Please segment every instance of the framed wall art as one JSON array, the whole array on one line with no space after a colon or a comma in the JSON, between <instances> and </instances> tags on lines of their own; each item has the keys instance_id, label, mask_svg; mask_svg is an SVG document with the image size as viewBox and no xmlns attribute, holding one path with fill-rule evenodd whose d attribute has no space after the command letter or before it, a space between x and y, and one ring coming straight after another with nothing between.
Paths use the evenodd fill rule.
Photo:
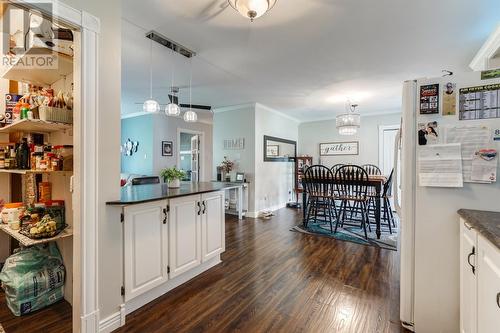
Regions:
<instances>
[{"instance_id":1,"label":"framed wall art","mask_svg":"<svg viewBox=\"0 0 500 333\"><path fill-rule=\"evenodd\" d=\"M319 144L320 150L320 156L328 156L351 155L359 155L359 141L353 141L351 142L339 142L321 143Z\"/></svg>"},{"instance_id":2,"label":"framed wall art","mask_svg":"<svg viewBox=\"0 0 500 333\"><path fill-rule=\"evenodd\" d=\"M162 141L162 156L173 156L173 142L171 141Z\"/></svg>"}]
</instances>

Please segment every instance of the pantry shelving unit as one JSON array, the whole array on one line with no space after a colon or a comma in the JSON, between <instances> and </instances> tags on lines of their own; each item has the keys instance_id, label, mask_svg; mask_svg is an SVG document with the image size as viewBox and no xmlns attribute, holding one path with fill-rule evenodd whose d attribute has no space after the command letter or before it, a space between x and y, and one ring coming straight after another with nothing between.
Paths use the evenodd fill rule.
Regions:
<instances>
[{"instance_id":1,"label":"pantry shelving unit","mask_svg":"<svg viewBox=\"0 0 500 333\"><path fill-rule=\"evenodd\" d=\"M58 240L64 238L73 236L72 228L67 228L54 237L42 239L32 239L20 233L16 230L12 230L9 226L4 224L0 224L0 230L1 230L17 240L21 245L27 247L35 245L42 244Z\"/></svg>"},{"instance_id":2,"label":"pantry shelving unit","mask_svg":"<svg viewBox=\"0 0 500 333\"><path fill-rule=\"evenodd\" d=\"M72 190L74 171L68 171L0 169L0 196L8 202L13 200L13 193L17 193L15 199L19 199L19 193L24 193L25 178L32 174L40 181L49 181L52 186L52 198L65 201L65 221L68 227L54 237L46 239L32 239L21 234L16 230L12 230L8 225L0 224L0 243L10 243L9 253L13 250L12 244L27 247L52 242L56 242L61 253L66 271L66 280L64 290L64 298L68 303L73 304L73 230L76 230L79 224L78 215L74 212ZM27 50L24 55L20 56L18 61L12 65L0 70L0 79L9 80L8 88L16 85L20 87L24 84L61 91L70 92L73 86L74 59L70 56L47 49L36 48ZM73 124L45 121L37 119L22 119L0 129L0 142L18 142L19 138L28 134L42 134L45 142L51 145L71 145L75 147L79 144L73 136ZM40 55L51 56L57 65L52 68L30 69L23 68L22 63L26 58ZM7 91L6 84L2 84L3 89L0 93L0 98L4 98L6 93L22 94L22 90L14 91ZM5 234L9 237L11 241L5 242ZM75 106L74 114L79 112L78 106ZM73 34L80 34L77 30ZM73 162L78 164L78 159ZM5 252L1 256L5 258ZM77 122L78 117L74 117Z\"/></svg>"}]
</instances>

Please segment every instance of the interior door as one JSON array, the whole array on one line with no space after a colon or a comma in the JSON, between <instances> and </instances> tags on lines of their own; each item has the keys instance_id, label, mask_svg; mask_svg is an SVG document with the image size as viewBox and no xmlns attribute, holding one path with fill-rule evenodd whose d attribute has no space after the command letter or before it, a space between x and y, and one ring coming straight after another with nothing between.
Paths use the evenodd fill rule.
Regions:
<instances>
[{"instance_id":1,"label":"interior door","mask_svg":"<svg viewBox=\"0 0 500 333\"><path fill-rule=\"evenodd\" d=\"M194 135L191 139L191 150L192 154L191 155L191 181L194 182L199 182L200 180L200 165L199 161L200 157L200 136L198 135Z\"/></svg>"}]
</instances>

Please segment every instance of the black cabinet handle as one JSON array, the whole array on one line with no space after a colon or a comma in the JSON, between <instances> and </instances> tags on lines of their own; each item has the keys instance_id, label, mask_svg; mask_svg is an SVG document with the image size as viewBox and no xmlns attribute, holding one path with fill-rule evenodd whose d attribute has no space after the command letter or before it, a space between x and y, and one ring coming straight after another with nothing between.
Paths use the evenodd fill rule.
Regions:
<instances>
[{"instance_id":1,"label":"black cabinet handle","mask_svg":"<svg viewBox=\"0 0 500 333\"><path fill-rule=\"evenodd\" d=\"M500 309L500 292L498 293L497 294L496 299L497 305Z\"/></svg>"},{"instance_id":2,"label":"black cabinet handle","mask_svg":"<svg viewBox=\"0 0 500 333\"><path fill-rule=\"evenodd\" d=\"M201 211L201 205L199 201L197 202L198 210L197 215L200 215Z\"/></svg>"},{"instance_id":3,"label":"black cabinet handle","mask_svg":"<svg viewBox=\"0 0 500 333\"><path fill-rule=\"evenodd\" d=\"M471 256L475 255L475 246L474 248L473 246L472 251L468 256L467 259L468 263L471 267L473 275L474 273L475 275L475 266L471 264L470 260Z\"/></svg>"},{"instance_id":4,"label":"black cabinet handle","mask_svg":"<svg viewBox=\"0 0 500 333\"><path fill-rule=\"evenodd\" d=\"M206 212L206 202L204 201L202 202L203 206L203 213L201 214L205 214Z\"/></svg>"},{"instance_id":5,"label":"black cabinet handle","mask_svg":"<svg viewBox=\"0 0 500 333\"><path fill-rule=\"evenodd\" d=\"M166 224L167 222L167 210L165 207L163 210L164 215L163 224Z\"/></svg>"}]
</instances>

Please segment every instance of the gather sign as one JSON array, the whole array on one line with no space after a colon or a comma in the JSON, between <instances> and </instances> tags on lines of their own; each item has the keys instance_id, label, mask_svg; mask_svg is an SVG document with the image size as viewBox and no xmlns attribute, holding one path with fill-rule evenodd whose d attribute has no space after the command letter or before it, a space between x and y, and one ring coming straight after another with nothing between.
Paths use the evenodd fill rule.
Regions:
<instances>
[{"instance_id":1,"label":"gather sign","mask_svg":"<svg viewBox=\"0 0 500 333\"><path fill-rule=\"evenodd\" d=\"M320 143L320 156L326 156L347 155L359 155L359 141L353 141L351 142L340 142Z\"/></svg>"}]
</instances>

